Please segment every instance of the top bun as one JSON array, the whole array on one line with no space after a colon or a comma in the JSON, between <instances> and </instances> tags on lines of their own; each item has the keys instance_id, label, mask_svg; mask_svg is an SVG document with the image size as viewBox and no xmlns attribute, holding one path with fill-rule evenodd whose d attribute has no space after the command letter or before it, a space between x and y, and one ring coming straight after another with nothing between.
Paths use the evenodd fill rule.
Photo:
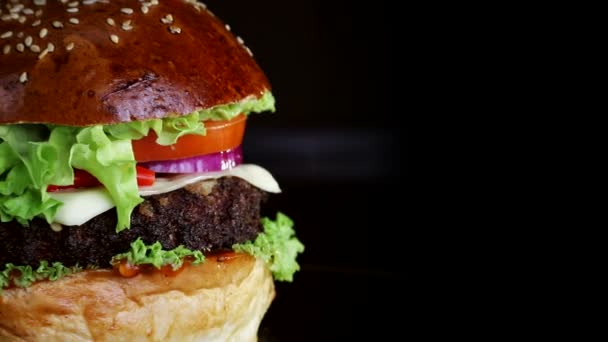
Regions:
<instances>
[{"instance_id":1,"label":"top bun","mask_svg":"<svg viewBox=\"0 0 608 342\"><path fill-rule=\"evenodd\" d=\"M267 78L252 57L249 49L219 20L201 4L191 0L114 0L110 1L94 0L71 1L63 0L14 0L2 2L0 17L0 124L27 123L43 123L76 126L116 123L183 115L197 110L240 101L247 98L260 98L270 87Z\"/></svg>"}]
</instances>

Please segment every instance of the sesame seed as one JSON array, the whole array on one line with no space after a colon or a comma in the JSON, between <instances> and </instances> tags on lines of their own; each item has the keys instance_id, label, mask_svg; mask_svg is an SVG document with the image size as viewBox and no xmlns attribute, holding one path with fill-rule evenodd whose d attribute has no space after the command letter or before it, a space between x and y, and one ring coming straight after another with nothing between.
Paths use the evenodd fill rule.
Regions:
<instances>
[{"instance_id":1,"label":"sesame seed","mask_svg":"<svg viewBox=\"0 0 608 342\"><path fill-rule=\"evenodd\" d=\"M18 21L18 22L22 24L26 22L27 18L24 16L19 16Z\"/></svg>"},{"instance_id":2,"label":"sesame seed","mask_svg":"<svg viewBox=\"0 0 608 342\"><path fill-rule=\"evenodd\" d=\"M11 19L17 19L19 18L19 14L15 13L10 13L9 16Z\"/></svg>"},{"instance_id":3,"label":"sesame seed","mask_svg":"<svg viewBox=\"0 0 608 342\"><path fill-rule=\"evenodd\" d=\"M170 25L169 30L172 34L180 34L181 32L181 28L176 26L171 26Z\"/></svg>"},{"instance_id":4,"label":"sesame seed","mask_svg":"<svg viewBox=\"0 0 608 342\"><path fill-rule=\"evenodd\" d=\"M48 54L49 50L47 49L43 50L38 56L38 59L42 59L43 58Z\"/></svg>"},{"instance_id":5,"label":"sesame seed","mask_svg":"<svg viewBox=\"0 0 608 342\"><path fill-rule=\"evenodd\" d=\"M149 7L145 5L142 5L141 7L141 11L143 14L147 14L149 11Z\"/></svg>"},{"instance_id":6,"label":"sesame seed","mask_svg":"<svg viewBox=\"0 0 608 342\"><path fill-rule=\"evenodd\" d=\"M123 22L121 26L122 29L126 31L132 30L133 28L133 26L131 26L131 20L126 20L128 21Z\"/></svg>"},{"instance_id":7,"label":"sesame seed","mask_svg":"<svg viewBox=\"0 0 608 342\"><path fill-rule=\"evenodd\" d=\"M155 6L159 4L159 1L157 0L151 0L150 3L150 5Z\"/></svg>"},{"instance_id":8,"label":"sesame seed","mask_svg":"<svg viewBox=\"0 0 608 342\"><path fill-rule=\"evenodd\" d=\"M34 13L34 11L33 10L29 8L25 8L22 12L24 14L29 15L33 15Z\"/></svg>"},{"instance_id":9,"label":"sesame seed","mask_svg":"<svg viewBox=\"0 0 608 342\"><path fill-rule=\"evenodd\" d=\"M13 36L13 32L11 31L6 31L8 32L4 32L1 36L0 34L0 38L5 39L9 38Z\"/></svg>"},{"instance_id":10,"label":"sesame seed","mask_svg":"<svg viewBox=\"0 0 608 342\"><path fill-rule=\"evenodd\" d=\"M59 21L53 21L52 24L53 27L58 29L63 28L63 24Z\"/></svg>"},{"instance_id":11,"label":"sesame seed","mask_svg":"<svg viewBox=\"0 0 608 342\"><path fill-rule=\"evenodd\" d=\"M204 3L198 2L196 1L198 0L186 0L186 2L194 6L197 12L200 12L201 10L206 8L206 6Z\"/></svg>"},{"instance_id":12,"label":"sesame seed","mask_svg":"<svg viewBox=\"0 0 608 342\"><path fill-rule=\"evenodd\" d=\"M47 49L49 52L53 52L55 49L55 47L53 43L49 42L47 45L46 51Z\"/></svg>"},{"instance_id":13,"label":"sesame seed","mask_svg":"<svg viewBox=\"0 0 608 342\"><path fill-rule=\"evenodd\" d=\"M19 82L23 83L27 82L28 78L27 72L22 72L19 77Z\"/></svg>"},{"instance_id":14,"label":"sesame seed","mask_svg":"<svg viewBox=\"0 0 608 342\"><path fill-rule=\"evenodd\" d=\"M231 31L231 29L230 25L226 24L225 27L227 31Z\"/></svg>"},{"instance_id":15,"label":"sesame seed","mask_svg":"<svg viewBox=\"0 0 608 342\"><path fill-rule=\"evenodd\" d=\"M83 5L91 5L96 3L96 0L86 0L82 1Z\"/></svg>"},{"instance_id":16,"label":"sesame seed","mask_svg":"<svg viewBox=\"0 0 608 342\"><path fill-rule=\"evenodd\" d=\"M244 40L239 36L236 37L237 40L241 45L244 44Z\"/></svg>"},{"instance_id":17,"label":"sesame seed","mask_svg":"<svg viewBox=\"0 0 608 342\"><path fill-rule=\"evenodd\" d=\"M37 19L39 20L34 21L31 26L34 27L39 26L41 24L41 20Z\"/></svg>"},{"instance_id":18,"label":"sesame seed","mask_svg":"<svg viewBox=\"0 0 608 342\"><path fill-rule=\"evenodd\" d=\"M113 34L111 34L110 37L110 39L113 43L118 44L119 40L119 37L117 35Z\"/></svg>"},{"instance_id":19,"label":"sesame seed","mask_svg":"<svg viewBox=\"0 0 608 342\"><path fill-rule=\"evenodd\" d=\"M248 54L253 57L253 53L252 52L249 48L245 46L245 48Z\"/></svg>"},{"instance_id":20,"label":"sesame seed","mask_svg":"<svg viewBox=\"0 0 608 342\"><path fill-rule=\"evenodd\" d=\"M4 46L3 49L3 53L6 54L10 53L11 49L11 45L8 44Z\"/></svg>"},{"instance_id":21,"label":"sesame seed","mask_svg":"<svg viewBox=\"0 0 608 342\"><path fill-rule=\"evenodd\" d=\"M107 18L106 20L107 24L109 24L111 26L115 26L115 21L111 18Z\"/></svg>"},{"instance_id":22,"label":"sesame seed","mask_svg":"<svg viewBox=\"0 0 608 342\"><path fill-rule=\"evenodd\" d=\"M172 24L173 22L173 16L171 14L167 14L165 17L161 18L161 22L164 24Z\"/></svg>"},{"instance_id":23,"label":"sesame seed","mask_svg":"<svg viewBox=\"0 0 608 342\"><path fill-rule=\"evenodd\" d=\"M79 3L77 2L79 1L73 1L69 3L66 5L69 7L77 7Z\"/></svg>"},{"instance_id":24,"label":"sesame seed","mask_svg":"<svg viewBox=\"0 0 608 342\"><path fill-rule=\"evenodd\" d=\"M44 12L40 9L39 9L33 14L37 17L40 17L43 13Z\"/></svg>"},{"instance_id":25,"label":"sesame seed","mask_svg":"<svg viewBox=\"0 0 608 342\"><path fill-rule=\"evenodd\" d=\"M68 1L69 0L60 0L61 3L66 4Z\"/></svg>"},{"instance_id":26,"label":"sesame seed","mask_svg":"<svg viewBox=\"0 0 608 342\"><path fill-rule=\"evenodd\" d=\"M29 47L31 51L35 53L39 53L41 50L39 46L34 44Z\"/></svg>"},{"instance_id":27,"label":"sesame seed","mask_svg":"<svg viewBox=\"0 0 608 342\"><path fill-rule=\"evenodd\" d=\"M77 8L69 8L65 10L69 13L75 13L79 12L79 9Z\"/></svg>"},{"instance_id":28,"label":"sesame seed","mask_svg":"<svg viewBox=\"0 0 608 342\"><path fill-rule=\"evenodd\" d=\"M73 24L75 24L73 25L79 24L79 19L75 18L70 18L68 21Z\"/></svg>"},{"instance_id":29,"label":"sesame seed","mask_svg":"<svg viewBox=\"0 0 608 342\"><path fill-rule=\"evenodd\" d=\"M39 33L39 37L42 38L43 38L48 34L48 30L46 28L42 28Z\"/></svg>"},{"instance_id":30,"label":"sesame seed","mask_svg":"<svg viewBox=\"0 0 608 342\"><path fill-rule=\"evenodd\" d=\"M2 21L7 21L11 20L11 19L10 15L4 15L1 17L0 18Z\"/></svg>"},{"instance_id":31,"label":"sesame seed","mask_svg":"<svg viewBox=\"0 0 608 342\"><path fill-rule=\"evenodd\" d=\"M22 4L17 4L10 8L9 12L12 13L17 13L21 11L24 7L24 5Z\"/></svg>"},{"instance_id":32,"label":"sesame seed","mask_svg":"<svg viewBox=\"0 0 608 342\"><path fill-rule=\"evenodd\" d=\"M25 32L21 31L19 32L18 32L16 36L18 37L16 38L22 38L24 37L24 33Z\"/></svg>"},{"instance_id":33,"label":"sesame seed","mask_svg":"<svg viewBox=\"0 0 608 342\"><path fill-rule=\"evenodd\" d=\"M24 41L25 45L25 46L29 47L31 46L33 42L33 38L31 36L27 36Z\"/></svg>"},{"instance_id":34,"label":"sesame seed","mask_svg":"<svg viewBox=\"0 0 608 342\"><path fill-rule=\"evenodd\" d=\"M133 13L133 10L130 8L121 8L121 12L125 14L129 15Z\"/></svg>"},{"instance_id":35,"label":"sesame seed","mask_svg":"<svg viewBox=\"0 0 608 342\"><path fill-rule=\"evenodd\" d=\"M35 0L33 1L36 6L42 6L46 5L46 0Z\"/></svg>"},{"instance_id":36,"label":"sesame seed","mask_svg":"<svg viewBox=\"0 0 608 342\"><path fill-rule=\"evenodd\" d=\"M24 52L25 48L25 47L23 43L18 43L16 46L16 50L19 52Z\"/></svg>"},{"instance_id":37,"label":"sesame seed","mask_svg":"<svg viewBox=\"0 0 608 342\"><path fill-rule=\"evenodd\" d=\"M66 49L67 51L71 51L74 47L74 43L72 42L71 42L66 45Z\"/></svg>"}]
</instances>

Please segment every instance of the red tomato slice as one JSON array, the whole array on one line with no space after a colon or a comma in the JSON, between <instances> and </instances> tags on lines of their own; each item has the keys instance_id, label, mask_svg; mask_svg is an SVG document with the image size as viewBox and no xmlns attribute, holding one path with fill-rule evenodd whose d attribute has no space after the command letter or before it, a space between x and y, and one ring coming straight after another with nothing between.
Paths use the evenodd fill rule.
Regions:
<instances>
[{"instance_id":1,"label":"red tomato slice","mask_svg":"<svg viewBox=\"0 0 608 342\"><path fill-rule=\"evenodd\" d=\"M74 169L74 184L65 186L61 186L49 185L47 188L47 192L52 192L60 190L92 187L99 186L100 182L93 176L87 172L82 170ZM137 182L139 186L145 186L154 184L155 180L155 172L140 166L136 166L137 178Z\"/></svg>"},{"instance_id":2,"label":"red tomato slice","mask_svg":"<svg viewBox=\"0 0 608 342\"><path fill-rule=\"evenodd\" d=\"M164 146L156 144L157 135L152 131L145 137L139 140L132 141L132 145L136 161L141 162L167 160L180 159L222 151L229 150L241 145L245 130L246 116L242 114L230 120L220 121L205 121L206 136L194 135L187 135L180 137L174 145Z\"/></svg>"}]
</instances>

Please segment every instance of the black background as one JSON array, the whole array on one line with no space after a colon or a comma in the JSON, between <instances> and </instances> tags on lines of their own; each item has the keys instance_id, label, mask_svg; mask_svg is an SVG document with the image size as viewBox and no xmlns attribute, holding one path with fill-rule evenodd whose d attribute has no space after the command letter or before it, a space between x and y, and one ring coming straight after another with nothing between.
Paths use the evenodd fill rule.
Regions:
<instances>
[{"instance_id":1,"label":"black background","mask_svg":"<svg viewBox=\"0 0 608 342\"><path fill-rule=\"evenodd\" d=\"M292 283L277 283L277 296L262 323L261 338L269 341L325 340L334 338L387 336L404 323L398 318L403 312L402 292L405 285L400 276L405 263L404 218L407 214L403 199L406 195L402 186L407 181L404 152L404 97L391 89L402 81L396 74L396 49L401 43L391 27L388 10L381 1L362 6L349 1L248 1L219 0L206 2L211 11L231 26L233 32L242 37L269 78L277 101L277 113L254 114L249 120L244 144L245 162L261 164L274 174L283 190L282 194L272 196L264 210L266 215L273 216L276 211L284 212L295 221L295 230L307 248L299 259L302 268Z\"/></svg>"}]
</instances>

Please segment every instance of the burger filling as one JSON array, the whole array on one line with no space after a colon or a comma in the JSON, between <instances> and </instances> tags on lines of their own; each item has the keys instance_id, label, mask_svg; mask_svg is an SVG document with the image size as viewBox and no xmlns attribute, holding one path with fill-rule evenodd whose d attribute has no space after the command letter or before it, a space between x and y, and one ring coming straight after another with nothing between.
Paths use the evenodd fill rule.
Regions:
<instances>
[{"instance_id":1,"label":"burger filling","mask_svg":"<svg viewBox=\"0 0 608 342\"><path fill-rule=\"evenodd\" d=\"M166 251L181 246L192 250L209 251L221 249L230 249L235 244L242 243L255 239L263 228L260 222L260 206L265 197L265 193L236 177L227 177L195 184L168 193L146 197L131 215L131 228L117 233L114 228L116 223L116 214L110 210L78 226L65 226L58 232L52 230L47 222L41 219L34 219L27 228L21 227L16 221L0 224L0 264L10 263L35 266L39 260L58 261L66 266L85 265L108 266L112 257L128 250L131 243L139 238L146 244L160 243ZM210 189L210 193L206 194L204 189Z\"/></svg>"},{"instance_id":2,"label":"burger filling","mask_svg":"<svg viewBox=\"0 0 608 342\"><path fill-rule=\"evenodd\" d=\"M231 168L237 162L222 160L223 153L238 146L242 140L242 133L237 135L239 126L232 121L241 114L274 109L274 99L269 91L259 99L247 99L240 102L197 111L185 116L133 122L102 126L76 127L36 124L0 125L0 222L19 221L23 226L39 216L51 224L62 203L49 195L47 189L75 186L75 170L90 175L106 189L116 207L117 220L116 229L120 231L129 227L131 214L135 207L143 201L138 191L138 181L137 162L158 161L153 165L159 172L181 170L200 171L212 171L204 166L206 162L217 168ZM219 137L200 138L196 140L196 136L207 136L206 124L218 128Z\"/></svg>"},{"instance_id":3,"label":"burger filling","mask_svg":"<svg viewBox=\"0 0 608 342\"><path fill-rule=\"evenodd\" d=\"M295 259L304 246L295 238L291 220L279 212L275 221L260 217L260 210L268 192L280 192L277 183L268 172L255 165L241 165L242 157L240 148L247 113L254 111L273 110L273 96L268 92L261 98L196 112L184 117L159 119L105 126L75 127L44 125L2 125L0 131L0 289L12 286L28 286L38 280L55 280L84 268L116 268L124 277L137 274L129 271L141 266L177 270L186 262L194 264L204 262L205 254L228 250L250 253L266 261L276 280L290 280L299 267Z\"/></svg>"}]
</instances>

